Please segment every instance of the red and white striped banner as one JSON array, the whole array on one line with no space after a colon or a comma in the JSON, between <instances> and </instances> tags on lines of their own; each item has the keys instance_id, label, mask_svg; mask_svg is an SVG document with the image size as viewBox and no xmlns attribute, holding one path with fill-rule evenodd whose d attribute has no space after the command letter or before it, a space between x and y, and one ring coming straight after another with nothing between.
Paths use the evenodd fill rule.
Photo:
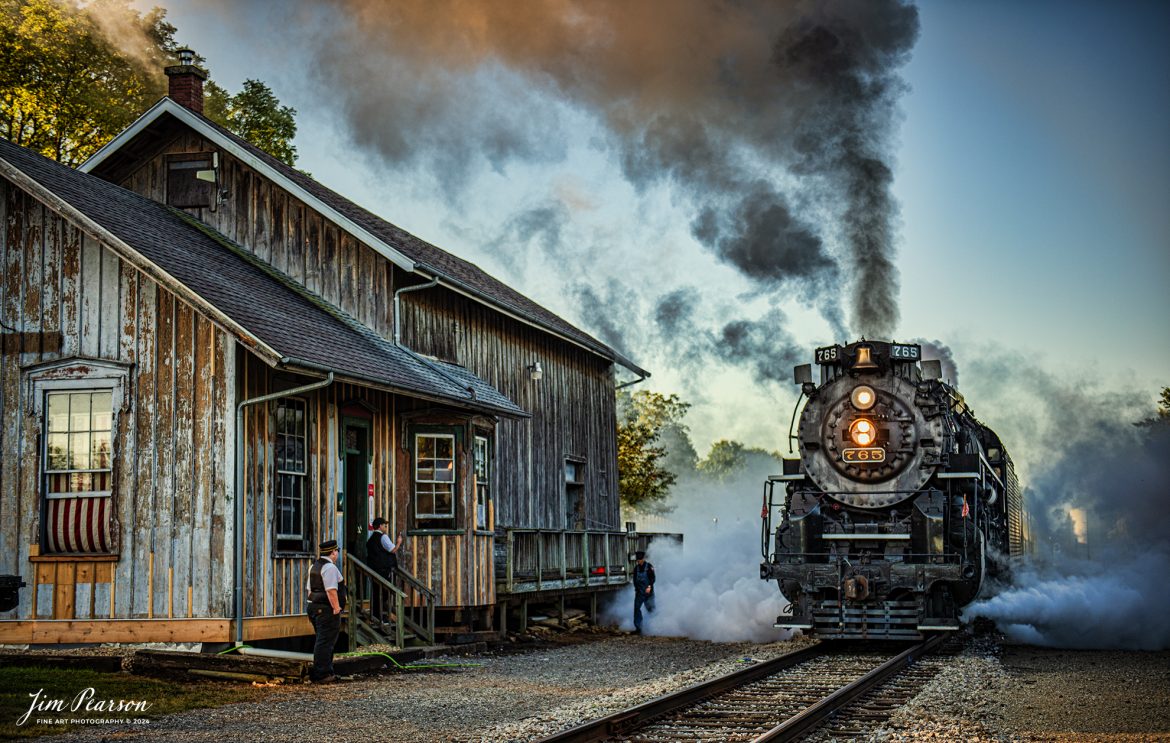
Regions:
<instances>
[{"instance_id":1,"label":"red and white striped banner","mask_svg":"<svg viewBox=\"0 0 1170 743\"><path fill-rule=\"evenodd\" d=\"M112 526L114 505L112 495L98 496L77 496L52 498L48 500L46 532L46 553L109 553L113 546Z\"/></svg>"}]
</instances>

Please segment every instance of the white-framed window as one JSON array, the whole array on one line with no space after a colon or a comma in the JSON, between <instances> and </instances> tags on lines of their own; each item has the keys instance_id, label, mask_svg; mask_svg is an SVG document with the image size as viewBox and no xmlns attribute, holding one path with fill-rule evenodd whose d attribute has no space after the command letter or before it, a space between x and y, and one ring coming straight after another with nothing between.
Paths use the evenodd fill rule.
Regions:
<instances>
[{"instance_id":1,"label":"white-framed window","mask_svg":"<svg viewBox=\"0 0 1170 743\"><path fill-rule=\"evenodd\" d=\"M415 517L420 520L441 519L454 521L455 516L455 481L456 477L455 436L451 434L429 433L416 433L415 438L414 475L414 489Z\"/></svg>"},{"instance_id":2,"label":"white-framed window","mask_svg":"<svg viewBox=\"0 0 1170 743\"><path fill-rule=\"evenodd\" d=\"M41 491L41 555L110 555L118 552L116 459L118 419L128 394L129 365L113 362L75 358L36 365L27 369L29 393L41 430L39 460Z\"/></svg>"},{"instance_id":3,"label":"white-framed window","mask_svg":"<svg viewBox=\"0 0 1170 743\"><path fill-rule=\"evenodd\" d=\"M306 402L299 398L281 398L276 401L275 412L274 493L275 503L274 514L276 535L275 546L277 552L294 552L299 553L308 551L310 536L309 511L307 494L308 456L308 427Z\"/></svg>"},{"instance_id":4,"label":"white-framed window","mask_svg":"<svg viewBox=\"0 0 1170 743\"><path fill-rule=\"evenodd\" d=\"M474 469L476 496L476 529L487 529L489 525L488 518L488 512L491 494L490 479L490 441L486 436L475 435L474 440Z\"/></svg>"}]
</instances>

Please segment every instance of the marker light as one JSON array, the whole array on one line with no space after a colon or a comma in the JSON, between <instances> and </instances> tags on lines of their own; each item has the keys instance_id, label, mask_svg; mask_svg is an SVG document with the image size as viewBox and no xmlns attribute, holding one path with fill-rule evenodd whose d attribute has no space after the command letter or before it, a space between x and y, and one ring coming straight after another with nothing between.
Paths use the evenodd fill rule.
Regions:
<instances>
[{"instance_id":1,"label":"marker light","mask_svg":"<svg viewBox=\"0 0 1170 743\"><path fill-rule=\"evenodd\" d=\"M876 401L876 395L874 391L871 387L865 385L861 385L853 389L851 396L851 401L854 407L859 410L867 410L871 408Z\"/></svg>"},{"instance_id":2,"label":"marker light","mask_svg":"<svg viewBox=\"0 0 1170 743\"><path fill-rule=\"evenodd\" d=\"M874 443L876 436L876 430L872 422L863 418L855 421L850 428L850 436L855 444L862 447L866 447Z\"/></svg>"}]
</instances>

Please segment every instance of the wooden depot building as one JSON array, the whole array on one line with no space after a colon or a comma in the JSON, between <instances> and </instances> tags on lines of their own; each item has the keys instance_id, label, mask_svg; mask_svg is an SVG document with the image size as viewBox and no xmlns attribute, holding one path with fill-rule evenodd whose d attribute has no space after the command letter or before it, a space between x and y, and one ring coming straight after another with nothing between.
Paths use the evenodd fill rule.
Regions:
<instances>
[{"instance_id":1,"label":"wooden depot building","mask_svg":"<svg viewBox=\"0 0 1170 743\"><path fill-rule=\"evenodd\" d=\"M348 616L350 641L447 639L500 631L511 613L523 619L529 601L592 600L627 583L628 537L620 521L616 466L615 375L647 376L634 363L471 264L389 224L202 116L202 72L191 64L168 68L172 92L75 171L0 139L0 227L5 272L0 294L0 575L21 577L18 605L0 614L0 644L112 642L249 642L310 635L302 590L316 543L335 537L343 547L342 565L356 599ZM363 563L369 523L378 514L407 536L392 585L382 585ZM369 596L376 587L391 594L394 620L381 627L369 620Z\"/></svg>"}]
</instances>

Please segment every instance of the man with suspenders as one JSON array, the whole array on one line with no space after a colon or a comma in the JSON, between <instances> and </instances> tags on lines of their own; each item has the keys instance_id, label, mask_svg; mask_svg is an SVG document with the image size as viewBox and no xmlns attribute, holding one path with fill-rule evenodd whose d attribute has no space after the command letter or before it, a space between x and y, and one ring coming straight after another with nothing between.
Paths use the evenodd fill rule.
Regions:
<instances>
[{"instance_id":1,"label":"man with suspenders","mask_svg":"<svg viewBox=\"0 0 1170 743\"><path fill-rule=\"evenodd\" d=\"M378 575L391 581L399 560L397 553L403 543L403 535L400 531L396 541L392 542L388 536L389 522L378 516L372 523L372 529L366 545L366 562ZM371 599L371 613L376 621L386 622L388 609L388 591L375 583L372 588Z\"/></svg>"},{"instance_id":2,"label":"man with suspenders","mask_svg":"<svg viewBox=\"0 0 1170 743\"><path fill-rule=\"evenodd\" d=\"M310 569L306 589L308 593L308 616L314 627L316 636L314 651L314 664L308 675L312 683L328 683L336 680L333 668L333 652L341 627L341 612L346 602L346 588L343 576L335 564L340 552L336 540L329 540L319 544L319 557Z\"/></svg>"}]
</instances>

